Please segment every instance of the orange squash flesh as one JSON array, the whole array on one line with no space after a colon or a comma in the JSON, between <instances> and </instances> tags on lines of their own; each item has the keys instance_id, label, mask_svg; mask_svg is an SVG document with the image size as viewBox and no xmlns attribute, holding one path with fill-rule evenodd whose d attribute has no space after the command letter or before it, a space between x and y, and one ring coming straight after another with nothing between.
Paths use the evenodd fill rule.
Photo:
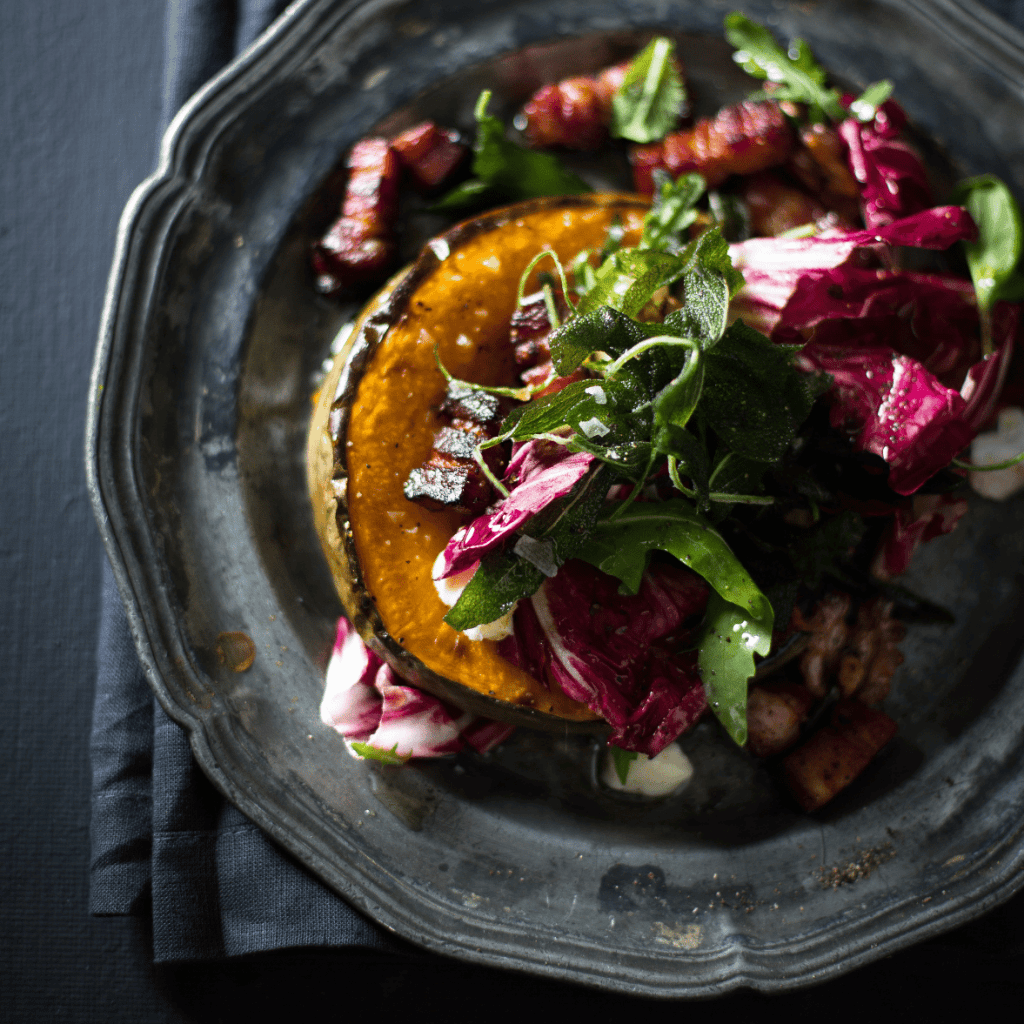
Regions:
<instances>
[{"instance_id":1,"label":"orange squash flesh","mask_svg":"<svg viewBox=\"0 0 1024 1024\"><path fill-rule=\"evenodd\" d=\"M429 457L435 432L442 426L438 413L447 385L435 362L435 346L444 365L456 377L484 384L510 384L516 380L508 324L515 308L520 275L532 257L549 247L567 264L582 248L600 248L612 219L619 217L627 231L625 244L636 244L645 208L637 199L597 197L593 206L567 205L527 210L464 237L413 290L369 362L357 389L347 433L348 507L354 544L365 585L388 632L430 669L486 695L576 721L594 719L593 712L506 662L493 642L468 640L441 621L448 610L438 597L430 573L436 557L467 517L451 511L431 512L405 499L402 487L410 471Z\"/></svg>"}]
</instances>

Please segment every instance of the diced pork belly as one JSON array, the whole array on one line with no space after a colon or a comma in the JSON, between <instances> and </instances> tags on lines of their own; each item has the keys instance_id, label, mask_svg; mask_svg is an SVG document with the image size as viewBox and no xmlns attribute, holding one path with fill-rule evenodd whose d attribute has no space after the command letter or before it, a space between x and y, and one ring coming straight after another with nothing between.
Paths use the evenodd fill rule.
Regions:
<instances>
[{"instance_id":1,"label":"diced pork belly","mask_svg":"<svg viewBox=\"0 0 1024 1024\"><path fill-rule=\"evenodd\" d=\"M661 142L632 148L630 154L636 190L642 194L653 195L653 171L660 168L675 178L694 171L703 175L710 190L716 188L732 174L752 174L784 163L792 151L795 142L794 135L778 103L771 101L757 103L747 101L723 108L713 119L702 119L691 129L670 133Z\"/></svg>"},{"instance_id":2,"label":"diced pork belly","mask_svg":"<svg viewBox=\"0 0 1024 1024\"><path fill-rule=\"evenodd\" d=\"M408 171L416 186L422 192L429 193L443 185L466 159L469 153L468 147L460 143L458 133L451 130L439 128L435 123L427 121L398 135L391 143L401 165Z\"/></svg>"},{"instance_id":3,"label":"diced pork belly","mask_svg":"<svg viewBox=\"0 0 1024 1024\"><path fill-rule=\"evenodd\" d=\"M543 87L535 93L523 108L522 117L525 121L523 132L528 144L534 148L562 147L585 151L597 150L609 139L608 127L611 119L612 98L623 82L631 62L627 61L605 69L596 76L576 76Z\"/></svg>"},{"instance_id":4,"label":"diced pork belly","mask_svg":"<svg viewBox=\"0 0 1024 1024\"><path fill-rule=\"evenodd\" d=\"M378 277L388 269L395 255L394 223L397 215L398 185L401 168L397 156L387 141L379 138L363 139L353 147L346 165L350 171L340 217L313 249L312 260L319 290L330 293Z\"/></svg>"},{"instance_id":5,"label":"diced pork belly","mask_svg":"<svg viewBox=\"0 0 1024 1024\"><path fill-rule=\"evenodd\" d=\"M431 455L425 463L411 471L404 486L405 497L432 510L446 508L477 515L493 502L494 490L474 456L477 444L495 435L508 408L507 403L496 396L458 385L451 385L441 409L441 417L446 423L435 435ZM500 477L504 469L506 453L501 445L484 451L484 459L491 472Z\"/></svg>"},{"instance_id":6,"label":"diced pork belly","mask_svg":"<svg viewBox=\"0 0 1024 1024\"><path fill-rule=\"evenodd\" d=\"M782 765L785 782L804 811L816 811L853 781L898 731L895 721L887 715L854 699L842 699L836 705L829 725L820 729L807 741L783 759Z\"/></svg>"},{"instance_id":7,"label":"diced pork belly","mask_svg":"<svg viewBox=\"0 0 1024 1024\"><path fill-rule=\"evenodd\" d=\"M525 386L534 386L547 380L553 372L553 368L548 340L552 327L545 301L542 292L532 296L528 296L513 314L510 324L510 343L513 349L516 365L521 368L520 377ZM557 313L564 318L568 312L568 306L560 294L555 297Z\"/></svg>"}]
</instances>

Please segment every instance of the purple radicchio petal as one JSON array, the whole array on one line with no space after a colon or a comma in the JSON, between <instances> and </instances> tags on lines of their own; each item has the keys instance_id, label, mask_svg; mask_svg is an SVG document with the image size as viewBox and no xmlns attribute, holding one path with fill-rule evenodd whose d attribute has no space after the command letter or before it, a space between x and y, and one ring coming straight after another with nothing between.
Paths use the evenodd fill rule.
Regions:
<instances>
[{"instance_id":1,"label":"purple radicchio petal","mask_svg":"<svg viewBox=\"0 0 1024 1024\"><path fill-rule=\"evenodd\" d=\"M682 566L658 564L647 570L638 595L619 595L618 581L588 564L574 560L566 563L516 614L517 638L521 663L540 678L555 681L566 695L585 704L613 726L612 743L653 756L695 723L707 706L696 668L695 653L679 651L684 621L703 612L709 594L705 582Z\"/></svg>"},{"instance_id":2,"label":"purple radicchio petal","mask_svg":"<svg viewBox=\"0 0 1024 1024\"><path fill-rule=\"evenodd\" d=\"M848 232L831 232L804 238L754 238L730 245L730 255L736 268L742 272L745 284L732 301L730 312L743 318L750 325L769 334L774 329L802 279L809 273L844 268L857 258L870 256L870 250L886 245L911 246L932 249L946 249L956 241L976 238L977 228L969 214L959 206L945 206L931 209L874 229Z\"/></svg>"},{"instance_id":3,"label":"purple radicchio petal","mask_svg":"<svg viewBox=\"0 0 1024 1024\"><path fill-rule=\"evenodd\" d=\"M948 275L846 268L809 272L800 280L781 313L775 334L780 339L785 328L805 330L814 326L813 340L820 345L855 347L890 347L919 361L946 386L958 388L981 353L978 313L972 282Z\"/></svg>"},{"instance_id":4,"label":"purple radicchio petal","mask_svg":"<svg viewBox=\"0 0 1024 1024\"><path fill-rule=\"evenodd\" d=\"M918 545L940 535L951 533L968 508L967 499L946 494L914 495L908 507L898 509L888 525L872 564L872 573L879 579L888 580L905 572Z\"/></svg>"},{"instance_id":5,"label":"purple radicchio petal","mask_svg":"<svg viewBox=\"0 0 1024 1024\"><path fill-rule=\"evenodd\" d=\"M496 548L550 503L568 494L584 476L594 458L588 453L570 453L565 446L535 439L525 443L515 451L504 480L513 486L508 497L502 500L492 512L479 516L453 537L445 549L439 572L435 573L435 579L445 579L469 568L486 554Z\"/></svg>"},{"instance_id":6,"label":"purple radicchio petal","mask_svg":"<svg viewBox=\"0 0 1024 1024\"><path fill-rule=\"evenodd\" d=\"M350 740L365 741L377 727L381 716L382 698L374 686L374 680L384 662L365 645L356 630L344 617L338 623L335 643L326 673L326 685L320 708L321 720Z\"/></svg>"},{"instance_id":7,"label":"purple radicchio petal","mask_svg":"<svg viewBox=\"0 0 1024 1024\"><path fill-rule=\"evenodd\" d=\"M974 433L964 420L966 403L957 391L945 387L918 361L881 347L845 349L811 343L799 354L799 362L808 370L830 373L835 380L830 394L832 426L856 432L855 447L878 454L889 466L889 486L899 494L910 495L968 445Z\"/></svg>"},{"instance_id":8,"label":"purple radicchio petal","mask_svg":"<svg viewBox=\"0 0 1024 1024\"><path fill-rule=\"evenodd\" d=\"M348 740L362 742L382 751L393 752L402 758L443 756L457 752L467 743L479 753L501 743L514 731L512 727L453 709L435 697L402 682L388 665L365 645L353 626L344 617L339 622L336 642L328 665L325 691L321 706L321 720Z\"/></svg>"},{"instance_id":9,"label":"purple radicchio petal","mask_svg":"<svg viewBox=\"0 0 1024 1024\"><path fill-rule=\"evenodd\" d=\"M850 170L861 186L861 206L865 224L871 229L932 206L933 200L925 169L919 156L912 147L897 138L904 116L899 108L889 100L880 110L873 122L866 124L852 118L843 121L837 130L848 146L847 162Z\"/></svg>"}]
</instances>

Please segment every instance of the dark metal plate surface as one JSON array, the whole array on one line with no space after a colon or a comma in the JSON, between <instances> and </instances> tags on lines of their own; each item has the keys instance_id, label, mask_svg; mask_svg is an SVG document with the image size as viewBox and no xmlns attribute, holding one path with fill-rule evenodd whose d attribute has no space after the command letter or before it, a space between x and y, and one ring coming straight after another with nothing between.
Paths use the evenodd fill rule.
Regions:
<instances>
[{"instance_id":1,"label":"dark metal plate surface","mask_svg":"<svg viewBox=\"0 0 1024 1024\"><path fill-rule=\"evenodd\" d=\"M814 818L795 814L758 767L703 725L684 742L699 776L684 795L653 806L616 801L594 788L592 740L521 732L495 755L399 769L351 760L339 737L319 724L318 707L338 604L314 534L304 484L304 446L315 374L346 311L314 295L305 250L331 213L332 170L350 145L383 119L396 128L428 115L464 126L482 84L508 99L549 77L598 66L641 33L677 32L700 102L712 105L743 89L720 38L722 17L735 5L787 36L801 34L838 78L854 86L889 76L919 129L948 152L955 173L997 172L1024 196L1024 49L966 2L752 3L543 0L415 3L306 0L187 106L165 139L160 169L134 195L123 220L92 383L87 455L92 497L148 677L165 709L190 731L196 758L224 793L330 885L385 926L431 949L476 961L652 996L700 996L744 985L775 991L829 977L979 914L1020 887L1024 835L1024 574L1024 503L976 503L958 532L924 548L908 583L956 610L954 627L912 627L889 711L900 721L901 735L857 785ZM217 635L243 630L257 645L253 668L237 674L218 661Z\"/></svg>"}]
</instances>

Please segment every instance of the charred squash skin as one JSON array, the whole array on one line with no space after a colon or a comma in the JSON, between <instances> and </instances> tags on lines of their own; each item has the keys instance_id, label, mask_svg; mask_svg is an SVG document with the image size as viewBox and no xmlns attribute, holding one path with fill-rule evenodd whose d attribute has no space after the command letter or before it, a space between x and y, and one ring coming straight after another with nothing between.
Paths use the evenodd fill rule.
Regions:
<instances>
[{"instance_id":1,"label":"charred squash skin","mask_svg":"<svg viewBox=\"0 0 1024 1024\"><path fill-rule=\"evenodd\" d=\"M592 727L596 717L589 709L527 675L501 657L494 642L469 640L442 622L447 609L437 596L430 573L436 557L467 517L449 510L429 511L407 500L402 489L410 471L429 457L447 383L435 364L435 345L442 362L455 377L485 384L513 384L517 372L508 333L522 270L539 251L550 247L565 264L583 248L600 248L611 220L620 218L627 230L625 244L636 244L647 203L637 196L587 195L536 200L492 212L456 227L430 244L409 269L392 281L368 306L320 393L309 436L308 471L315 522L345 610L365 641L411 682L474 713L536 728Z\"/></svg>"}]
</instances>

